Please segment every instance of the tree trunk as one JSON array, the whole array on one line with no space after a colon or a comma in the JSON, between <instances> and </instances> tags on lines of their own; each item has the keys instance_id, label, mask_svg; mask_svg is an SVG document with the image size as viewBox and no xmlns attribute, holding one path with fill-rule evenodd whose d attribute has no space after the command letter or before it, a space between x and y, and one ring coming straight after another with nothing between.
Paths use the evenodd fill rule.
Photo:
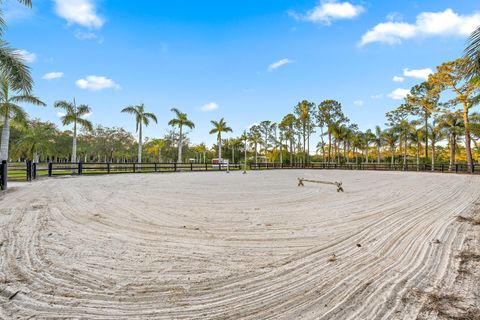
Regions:
<instances>
[{"instance_id":1,"label":"tree trunk","mask_svg":"<svg viewBox=\"0 0 480 320\"><path fill-rule=\"evenodd\" d=\"M432 166L431 171L435 171L435 150L436 152L435 147L435 141L433 141L431 142L432 154L432 158L431 162Z\"/></svg>"},{"instance_id":2,"label":"tree trunk","mask_svg":"<svg viewBox=\"0 0 480 320\"><path fill-rule=\"evenodd\" d=\"M332 162L331 161L331 134L329 131L328 136L329 145L328 148L328 163Z\"/></svg>"},{"instance_id":3,"label":"tree trunk","mask_svg":"<svg viewBox=\"0 0 480 320\"><path fill-rule=\"evenodd\" d=\"M322 151L322 161L325 162L325 146L324 139L323 128L321 125L320 129L321 131L321 135Z\"/></svg>"},{"instance_id":4,"label":"tree trunk","mask_svg":"<svg viewBox=\"0 0 480 320\"><path fill-rule=\"evenodd\" d=\"M183 128L181 125L179 128L179 139L178 148L177 163L182 163L182 158L183 140Z\"/></svg>"},{"instance_id":5,"label":"tree trunk","mask_svg":"<svg viewBox=\"0 0 480 320\"><path fill-rule=\"evenodd\" d=\"M455 162L456 144L456 135L454 134L452 134L450 139L450 171L453 170L453 166Z\"/></svg>"},{"instance_id":6,"label":"tree trunk","mask_svg":"<svg viewBox=\"0 0 480 320\"><path fill-rule=\"evenodd\" d=\"M140 121L139 128L139 137L138 148L138 152L137 159L138 163L141 163L142 161L142 124Z\"/></svg>"},{"instance_id":7,"label":"tree trunk","mask_svg":"<svg viewBox=\"0 0 480 320\"><path fill-rule=\"evenodd\" d=\"M4 120L2 134L1 138L0 153L0 161L4 161L2 160L8 161L9 142L10 134L10 126L9 119L8 115L4 115Z\"/></svg>"},{"instance_id":8,"label":"tree trunk","mask_svg":"<svg viewBox=\"0 0 480 320\"><path fill-rule=\"evenodd\" d=\"M425 158L426 163L425 161L426 164L428 160L428 112L429 111L425 110Z\"/></svg>"},{"instance_id":9,"label":"tree trunk","mask_svg":"<svg viewBox=\"0 0 480 320\"><path fill-rule=\"evenodd\" d=\"M77 144L77 125L75 121L74 123L73 134L72 149L71 162L74 163L76 162Z\"/></svg>"},{"instance_id":10,"label":"tree trunk","mask_svg":"<svg viewBox=\"0 0 480 320\"><path fill-rule=\"evenodd\" d=\"M394 165L395 149L395 145L393 145L395 144L391 145L391 164Z\"/></svg>"},{"instance_id":11,"label":"tree trunk","mask_svg":"<svg viewBox=\"0 0 480 320\"><path fill-rule=\"evenodd\" d=\"M219 134L217 139L218 147L218 156L220 163L222 159L222 146L221 135Z\"/></svg>"},{"instance_id":12,"label":"tree trunk","mask_svg":"<svg viewBox=\"0 0 480 320\"><path fill-rule=\"evenodd\" d=\"M417 169L418 172L419 170L419 159L420 147L420 143L417 143L416 159Z\"/></svg>"},{"instance_id":13,"label":"tree trunk","mask_svg":"<svg viewBox=\"0 0 480 320\"><path fill-rule=\"evenodd\" d=\"M464 111L463 115L465 131L465 143L468 172L473 172L473 161L471 147L470 125L469 121L468 110L468 106L466 102L464 102Z\"/></svg>"},{"instance_id":14,"label":"tree trunk","mask_svg":"<svg viewBox=\"0 0 480 320\"><path fill-rule=\"evenodd\" d=\"M407 136L405 132L404 139L404 151L403 149L404 153L403 162L404 166L406 164L407 154Z\"/></svg>"}]
</instances>

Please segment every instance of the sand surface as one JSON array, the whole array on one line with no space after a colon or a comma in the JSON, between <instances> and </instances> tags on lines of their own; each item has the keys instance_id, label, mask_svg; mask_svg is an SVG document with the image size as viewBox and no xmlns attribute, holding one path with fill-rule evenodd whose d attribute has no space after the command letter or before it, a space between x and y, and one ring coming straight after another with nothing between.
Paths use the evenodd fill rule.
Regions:
<instances>
[{"instance_id":1,"label":"sand surface","mask_svg":"<svg viewBox=\"0 0 480 320\"><path fill-rule=\"evenodd\" d=\"M242 173L203 173L135 174L47 179L28 184L12 184L9 192L0 196L0 319L269 319L432 319L480 314L480 260L480 226L457 220L457 216L478 217L480 178L475 176L421 173L285 170ZM297 186L297 177L343 181L345 193L337 193L335 186L306 183L303 188Z\"/></svg>"}]
</instances>

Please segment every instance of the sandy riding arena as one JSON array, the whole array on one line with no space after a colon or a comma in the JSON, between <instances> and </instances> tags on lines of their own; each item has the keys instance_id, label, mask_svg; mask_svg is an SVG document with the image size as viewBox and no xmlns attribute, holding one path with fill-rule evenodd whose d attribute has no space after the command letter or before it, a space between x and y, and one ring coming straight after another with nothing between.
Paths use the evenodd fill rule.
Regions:
<instances>
[{"instance_id":1,"label":"sandy riding arena","mask_svg":"<svg viewBox=\"0 0 480 320\"><path fill-rule=\"evenodd\" d=\"M0 319L353 319L480 319L480 301L480 176L423 173L284 170L277 171L217 173L135 174L44 179L30 184L12 184L8 192L0 196ZM343 182L345 193L337 193L335 186L310 183L297 187L297 177Z\"/></svg>"}]
</instances>

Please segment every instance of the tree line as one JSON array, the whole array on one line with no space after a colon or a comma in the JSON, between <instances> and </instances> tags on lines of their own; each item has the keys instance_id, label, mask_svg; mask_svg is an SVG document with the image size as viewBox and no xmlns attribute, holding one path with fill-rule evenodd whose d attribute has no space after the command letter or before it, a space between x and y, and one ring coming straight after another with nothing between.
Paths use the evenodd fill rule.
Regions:
<instances>
[{"instance_id":1,"label":"tree line","mask_svg":"<svg viewBox=\"0 0 480 320\"><path fill-rule=\"evenodd\" d=\"M173 118L167 123L171 128L162 138L143 138L143 128L153 123L159 123L156 114L147 111L143 104L124 107L120 112L132 115L135 121L137 137L121 128L111 128L95 125L86 117L92 112L88 105L77 105L77 101L56 101L54 107L62 110L62 124L71 128L63 132L52 123L30 118L19 104L24 103L46 106L41 100L32 93L33 82L28 69L21 56L4 41L0 39L0 121L2 128L0 151L0 160L64 161L131 162L153 161L162 162L207 162L214 158L229 159L233 162L249 160L255 162L307 163L313 161L332 163L432 163L450 163L465 162L471 170L474 161L480 161L480 114L473 109L480 103L480 26L471 36L463 57L441 64L428 80L413 87L400 105L386 114L386 124L371 129L363 130L346 116L340 102L330 99L318 103L304 100L295 105L292 111L277 122L266 120L253 125L235 137L225 139L221 136L232 131L223 118L218 121L211 121L212 127L210 134L216 135L216 144L209 148L203 143L196 145L191 143L187 134L196 127L185 112L172 107ZM312 152L310 140L316 134L320 141ZM31 0L18 0L23 4L31 7ZM0 36L4 28L3 19L0 19Z\"/></svg>"}]
</instances>

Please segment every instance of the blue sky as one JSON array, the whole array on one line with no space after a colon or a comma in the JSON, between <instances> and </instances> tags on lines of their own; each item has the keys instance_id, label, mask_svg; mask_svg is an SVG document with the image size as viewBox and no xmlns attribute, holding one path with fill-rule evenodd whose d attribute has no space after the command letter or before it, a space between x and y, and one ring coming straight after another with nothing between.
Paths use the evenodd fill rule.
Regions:
<instances>
[{"instance_id":1,"label":"blue sky","mask_svg":"<svg viewBox=\"0 0 480 320\"><path fill-rule=\"evenodd\" d=\"M123 106L144 102L149 110L157 114L160 123L146 129L146 136L162 136L168 128L167 122L172 116L170 109L175 106L187 113L197 126L189 135L193 142L213 143L215 138L209 135L210 121L224 117L237 135L253 123L268 119L278 121L304 98L318 103L325 99L335 99L341 102L348 117L363 129L385 124L384 113L400 104L406 89L419 82L440 63L460 56L467 36L480 22L480 6L477 1L378 1L246 0L242 1L66 0L34 0L34 10L24 9L13 0L6 0L4 7L9 27L5 37L16 47L23 50L32 68L36 83L34 92L49 104L48 108L25 106L30 115L59 123L53 101L73 98L92 107L91 121L107 126L122 126L134 132L133 118L119 112Z\"/></svg>"}]
</instances>

